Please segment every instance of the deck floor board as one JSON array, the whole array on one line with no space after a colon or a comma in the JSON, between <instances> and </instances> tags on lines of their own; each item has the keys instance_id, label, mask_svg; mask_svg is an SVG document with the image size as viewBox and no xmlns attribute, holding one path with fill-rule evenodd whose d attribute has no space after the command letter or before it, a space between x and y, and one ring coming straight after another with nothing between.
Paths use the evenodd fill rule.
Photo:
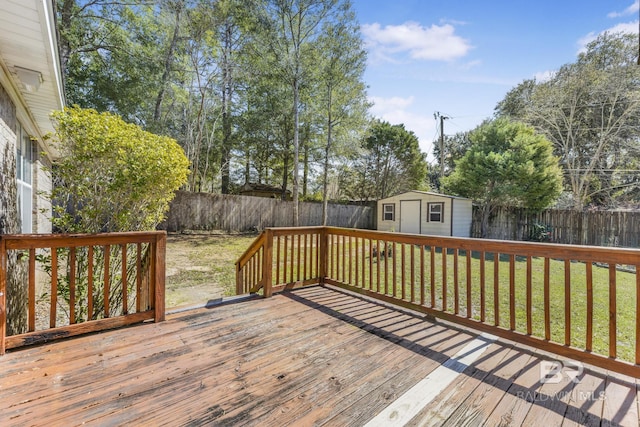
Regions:
<instances>
[{"instance_id":1,"label":"deck floor board","mask_svg":"<svg viewBox=\"0 0 640 427\"><path fill-rule=\"evenodd\" d=\"M10 351L0 359L0 426L49 425L248 425L271 426L300 425L363 425L449 359L479 334L328 287L313 286L263 299L242 300L205 309L190 310L168 315L167 321L123 328ZM546 425L638 425L638 382L632 378L587 369L575 383L566 378L558 382L540 384L540 363L550 357L500 339L490 344L476 362L467 367L411 420L410 426L449 425L527 425L542 422Z\"/></svg>"}]
</instances>

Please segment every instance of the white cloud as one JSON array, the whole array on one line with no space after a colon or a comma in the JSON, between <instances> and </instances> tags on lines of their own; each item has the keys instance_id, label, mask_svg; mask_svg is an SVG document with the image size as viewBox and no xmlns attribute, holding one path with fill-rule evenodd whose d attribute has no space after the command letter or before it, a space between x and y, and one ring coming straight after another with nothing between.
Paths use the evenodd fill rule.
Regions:
<instances>
[{"instance_id":1,"label":"white cloud","mask_svg":"<svg viewBox=\"0 0 640 427\"><path fill-rule=\"evenodd\" d=\"M369 97L369 101L373 103L371 110L374 116L382 119L393 125L399 124L403 124L407 130L415 133L418 138L421 150L431 156L433 138L435 133L435 121L432 115L423 115L410 110L410 108L414 103L415 99L412 95L406 98L398 97L382 98L384 97Z\"/></svg>"},{"instance_id":2,"label":"white cloud","mask_svg":"<svg viewBox=\"0 0 640 427\"><path fill-rule=\"evenodd\" d=\"M623 32L628 33L637 34L639 29L637 20L632 22L624 23L620 23L614 26L602 31L599 33L592 32L583 37L578 40L578 44L579 48L578 53L586 52L586 45L593 41L600 35L606 32L611 33L618 33Z\"/></svg>"},{"instance_id":3,"label":"white cloud","mask_svg":"<svg viewBox=\"0 0 640 427\"><path fill-rule=\"evenodd\" d=\"M634 3L621 12L610 12L608 15L609 18L614 18L636 14L640 9L640 0L635 0Z\"/></svg>"},{"instance_id":4,"label":"white cloud","mask_svg":"<svg viewBox=\"0 0 640 427\"><path fill-rule=\"evenodd\" d=\"M382 27L379 23L367 24L362 25L361 30L370 53L373 58L389 61L393 61L393 54L408 53L412 59L423 60L449 61L466 55L471 48L468 41L455 34L455 28L449 24L438 26L425 27L415 22L407 22L400 25L389 25Z\"/></svg>"}]
</instances>

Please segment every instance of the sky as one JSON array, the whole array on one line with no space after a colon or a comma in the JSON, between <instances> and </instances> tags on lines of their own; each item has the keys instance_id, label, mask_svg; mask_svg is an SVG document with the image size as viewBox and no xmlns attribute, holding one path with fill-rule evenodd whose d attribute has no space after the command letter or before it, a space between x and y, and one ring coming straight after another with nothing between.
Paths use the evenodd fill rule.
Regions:
<instances>
[{"instance_id":1,"label":"sky","mask_svg":"<svg viewBox=\"0 0 640 427\"><path fill-rule=\"evenodd\" d=\"M439 137L439 122L433 117L436 112L449 118L444 123L444 135L471 130L493 115L494 108L507 92L525 79L545 79L562 65L573 62L587 43L605 31L626 31L638 34L639 0L391 0L352 0L368 54L368 63L364 78L368 86L368 97L373 104L372 115L394 124L402 124L417 135L422 150L433 161L433 143Z\"/></svg>"}]
</instances>

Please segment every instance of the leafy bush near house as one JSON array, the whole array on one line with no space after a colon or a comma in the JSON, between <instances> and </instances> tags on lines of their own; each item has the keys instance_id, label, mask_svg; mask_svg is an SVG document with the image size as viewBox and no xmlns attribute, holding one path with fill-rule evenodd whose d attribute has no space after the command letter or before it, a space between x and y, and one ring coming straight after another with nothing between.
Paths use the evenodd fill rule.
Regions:
<instances>
[{"instance_id":1,"label":"leafy bush near house","mask_svg":"<svg viewBox=\"0 0 640 427\"><path fill-rule=\"evenodd\" d=\"M182 149L174 139L146 132L136 125L124 122L119 116L109 113L99 113L91 109L83 109L75 106L53 114L60 160L56 164L53 171L55 183L51 198L55 202L53 224L59 231L84 233L143 230L153 230L164 217L175 190L186 183L189 163Z\"/></svg>"}]
</instances>

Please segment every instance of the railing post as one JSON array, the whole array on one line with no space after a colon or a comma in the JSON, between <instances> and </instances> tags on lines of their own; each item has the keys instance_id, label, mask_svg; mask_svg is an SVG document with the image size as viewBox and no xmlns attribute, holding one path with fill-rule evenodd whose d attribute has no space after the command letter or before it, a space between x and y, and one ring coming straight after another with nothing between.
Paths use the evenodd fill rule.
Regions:
<instances>
[{"instance_id":1,"label":"railing post","mask_svg":"<svg viewBox=\"0 0 640 427\"><path fill-rule=\"evenodd\" d=\"M155 240L155 258L154 262L155 266L155 274L154 283L155 281L154 306L155 311L154 320L156 322L160 322L165 320L165 279L166 245L166 233L159 234Z\"/></svg>"},{"instance_id":2,"label":"railing post","mask_svg":"<svg viewBox=\"0 0 640 427\"><path fill-rule=\"evenodd\" d=\"M320 275L319 280L320 284L324 284L327 276L328 268L328 231L327 227L322 227L320 234Z\"/></svg>"},{"instance_id":3,"label":"railing post","mask_svg":"<svg viewBox=\"0 0 640 427\"><path fill-rule=\"evenodd\" d=\"M242 274L242 270L240 265L240 261L235 262L236 278L236 295L240 295L244 293L242 278L241 279Z\"/></svg>"},{"instance_id":4,"label":"railing post","mask_svg":"<svg viewBox=\"0 0 640 427\"><path fill-rule=\"evenodd\" d=\"M273 282L272 275L273 253L273 229L265 229L264 255L263 253L262 277L263 281L264 297L268 298L272 296L272 286Z\"/></svg>"},{"instance_id":5,"label":"railing post","mask_svg":"<svg viewBox=\"0 0 640 427\"><path fill-rule=\"evenodd\" d=\"M6 341L5 339L6 335L6 276L7 262L5 241L0 235L0 355L5 355Z\"/></svg>"}]
</instances>

